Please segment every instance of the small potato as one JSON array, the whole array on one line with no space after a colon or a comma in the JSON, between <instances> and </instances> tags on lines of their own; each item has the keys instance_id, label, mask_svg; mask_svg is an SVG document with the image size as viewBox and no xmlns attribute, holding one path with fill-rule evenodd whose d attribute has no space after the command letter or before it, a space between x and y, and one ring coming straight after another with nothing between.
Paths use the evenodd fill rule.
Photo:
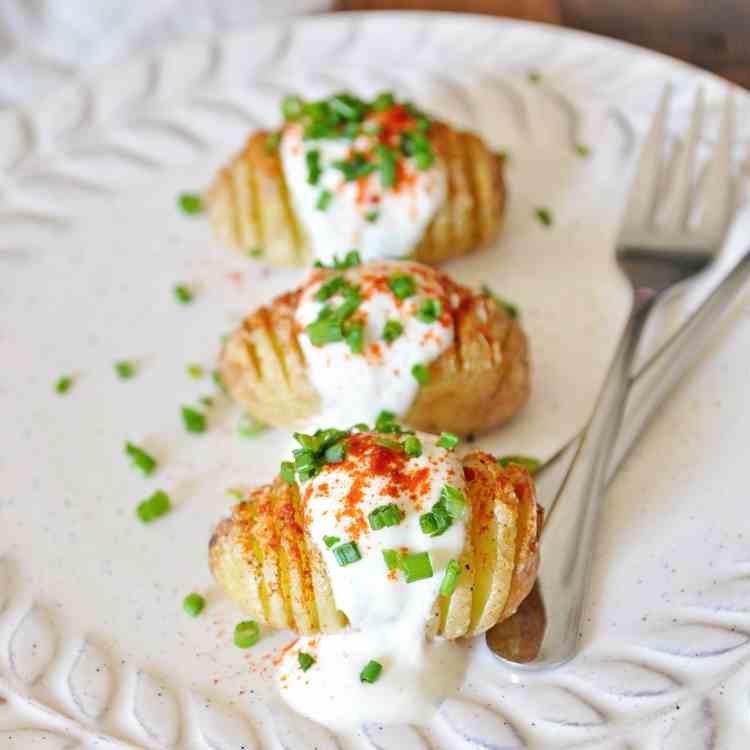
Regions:
<instances>
[{"instance_id":1,"label":"small potato","mask_svg":"<svg viewBox=\"0 0 750 750\"><path fill-rule=\"evenodd\" d=\"M484 431L506 422L521 410L527 401L530 389L530 365L527 339L518 321L506 307L490 296L475 293L440 273L441 282L449 297L455 297L460 303L451 311L454 337L453 344L430 364L428 382L420 386L415 399L401 421L416 429L433 433L449 431L461 434ZM250 314L228 339L220 355L219 369L223 382L232 396L254 416L274 426L290 426L320 414L320 399L307 374L307 364L295 325L295 314L301 293L299 289L281 296ZM399 262L390 262L395 269L402 267Z\"/></svg>"},{"instance_id":2,"label":"small potato","mask_svg":"<svg viewBox=\"0 0 750 750\"><path fill-rule=\"evenodd\" d=\"M291 266L311 265L313 255L309 240L291 202L278 148L273 148L270 131L261 130L252 134L241 151L218 172L205 194L204 201L215 236L223 244L240 251L261 257L274 265ZM446 165L447 195L413 251L416 261L434 264L469 253L494 241L499 232L505 212L506 194L502 158L491 151L479 137L469 132L459 131L439 122L433 122L431 136L434 147Z\"/></svg>"},{"instance_id":3,"label":"small potato","mask_svg":"<svg viewBox=\"0 0 750 750\"><path fill-rule=\"evenodd\" d=\"M245 613L264 624L308 634L336 632L347 626L347 619L336 607L324 562L302 523L298 488L279 479L252 492L247 499L234 507L231 517L217 524L209 545L210 566L216 580ZM533 587L539 558L540 515L536 504L533 482L526 469L512 464L503 470L491 455L478 451L467 455L463 461L468 499L471 505L458 585L450 598L440 597L436 604L435 633L450 639L477 635L510 616Z\"/></svg>"}]
</instances>

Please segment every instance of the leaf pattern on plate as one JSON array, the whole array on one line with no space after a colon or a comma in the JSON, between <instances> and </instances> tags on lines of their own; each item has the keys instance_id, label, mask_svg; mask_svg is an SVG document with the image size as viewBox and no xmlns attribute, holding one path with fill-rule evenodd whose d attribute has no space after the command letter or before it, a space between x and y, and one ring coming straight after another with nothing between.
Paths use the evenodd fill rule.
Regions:
<instances>
[{"instance_id":1,"label":"leaf pattern on plate","mask_svg":"<svg viewBox=\"0 0 750 750\"><path fill-rule=\"evenodd\" d=\"M0 730L0 745L8 750L68 750L77 744L76 739L44 729L24 728L20 729Z\"/></svg>"},{"instance_id":2,"label":"leaf pattern on plate","mask_svg":"<svg viewBox=\"0 0 750 750\"><path fill-rule=\"evenodd\" d=\"M41 606L33 605L22 618L11 637L9 645L9 663L14 674L24 683L33 684L45 674L55 654L57 643L57 634L54 626L47 612Z\"/></svg>"},{"instance_id":3,"label":"leaf pattern on plate","mask_svg":"<svg viewBox=\"0 0 750 750\"><path fill-rule=\"evenodd\" d=\"M142 671L137 674L134 699L133 712L142 729L154 742L163 747L172 747L177 744L180 737L181 723L181 714L178 702L171 690L148 673Z\"/></svg>"},{"instance_id":4,"label":"leaf pattern on plate","mask_svg":"<svg viewBox=\"0 0 750 750\"><path fill-rule=\"evenodd\" d=\"M661 669L649 665L644 661L627 661L620 659L602 659L600 660L580 660L572 666L571 673L574 678L579 678L596 690L618 698L644 699L664 696L680 688L680 681Z\"/></svg>"},{"instance_id":5,"label":"leaf pattern on plate","mask_svg":"<svg viewBox=\"0 0 750 750\"><path fill-rule=\"evenodd\" d=\"M375 750L389 750L395 748L399 750L432 750L432 746L416 727L410 726L402 726L386 727L377 725L363 727L363 732Z\"/></svg>"},{"instance_id":6,"label":"leaf pattern on plate","mask_svg":"<svg viewBox=\"0 0 750 750\"><path fill-rule=\"evenodd\" d=\"M646 647L665 654L692 659L702 659L721 656L736 650L747 644L750 638L747 634L731 625L704 624L692 622L676 624L662 629L653 634L646 643Z\"/></svg>"},{"instance_id":7,"label":"leaf pattern on plate","mask_svg":"<svg viewBox=\"0 0 750 750\"><path fill-rule=\"evenodd\" d=\"M68 685L72 697L76 705L83 714L92 720L101 716L109 706L114 686L114 676L108 656L104 650L87 639L82 645L68 676Z\"/></svg>"},{"instance_id":8,"label":"leaf pattern on plate","mask_svg":"<svg viewBox=\"0 0 750 750\"><path fill-rule=\"evenodd\" d=\"M211 699L194 694L193 701L197 723L201 734L207 745L214 750L255 750L259 747L256 735L245 716L236 711L230 709Z\"/></svg>"},{"instance_id":9,"label":"leaf pattern on plate","mask_svg":"<svg viewBox=\"0 0 750 750\"><path fill-rule=\"evenodd\" d=\"M698 706L685 710L675 711L673 717L674 721L664 737L659 750L712 750L716 747L717 739L717 733L715 721L711 705L708 700L704 700Z\"/></svg>"},{"instance_id":10,"label":"leaf pattern on plate","mask_svg":"<svg viewBox=\"0 0 750 750\"><path fill-rule=\"evenodd\" d=\"M508 720L497 711L468 700L460 699L447 699L440 709L439 714L455 734L471 747L486 750L517 750L524 747L524 743Z\"/></svg>"}]
</instances>

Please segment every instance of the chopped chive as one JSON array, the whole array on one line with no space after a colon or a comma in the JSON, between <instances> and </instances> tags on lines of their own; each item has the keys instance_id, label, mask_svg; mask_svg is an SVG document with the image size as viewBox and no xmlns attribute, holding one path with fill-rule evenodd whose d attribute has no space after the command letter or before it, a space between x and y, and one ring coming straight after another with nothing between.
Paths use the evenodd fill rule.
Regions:
<instances>
[{"instance_id":1,"label":"chopped chive","mask_svg":"<svg viewBox=\"0 0 750 750\"><path fill-rule=\"evenodd\" d=\"M250 439L255 438L264 432L268 429L268 425L251 415L252 414L245 413L238 418L237 429L237 434L241 437Z\"/></svg>"},{"instance_id":2,"label":"chopped chive","mask_svg":"<svg viewBox=\"0 0 750 750\"><path fill-rule=\"evenodd\" d=\"M378 662L374 660L370 660L365 666L360 673L360 681L372 684L377 680L382 670L382 665Z\"/></svg>"},{"instance_id":3,"label":"chopped chive","mask_svg":"<svg viewBox=\"0 0 750 750\"><path fill-rule=\"evenodd\" d=\"M189 288L185 285L181 284L175 286L173 291L176 298L179 303L183 304L187 304L193 301L193 295Z\"/></svg>"},{"instance_id":4,"label":"chopped chive","mask_svg":"<svg viewBox=\"0 0 750 750\"><path fill-rule=\"evenodd\" d=\"M380 180L383 188L391 188L395 186L396 180L396 154L393 150L383 144L378 144L375 149L377 155L379 160L380 174Z\"/></svg>"},{"instance_id":5,"label":"chopped chive","mask_svg":"<svg viewBox=\"0 0 750 750\"><path fill-rule=\"evenodd\" d=\"M417 167L420 171L424 171L430 168L434 162L436 157L432 150L426 150L422 151L417 151L414 156Z\"/></svg>"},{"instance_id":6,"label":"chopped chive","mask_svg":"<svg viewBox=\"0 0 750 750\"><path fill-rule=\"evenodd\" d=\"M280 468L280 475L283 481L289 484L295 484L295 468L293 463L289 461L282 461Z\"/></svg>"},{"instance_id":7,"label":"chopped chive","mask_svg":"<svg viewBox=\"0 0 750 750\"><path fill-rule=\"evenodd\" d=\"M171 502L169 497L163 490L158 490L150 496L137 505L136 512L142 523L149 523L166 514L171 508Z\"/></svg>"},{"instance_id":8,"label":"chopped chive","mask_svg":"<svg viewBox=\"0 0 750 750\"><path fill-rule=\"evenodd\" d=\"M340 537L327 535L323 537L324 543L328 549L334 546L340 542Z\"/></svg>"},{"instance_id":9,"label":"chopped chive","mask_svg":"<svg viewBox=\"0 0 750 750\"><path fill-rule=\"evenodd\" d=\"M370 526L373 530L379 530L383 528L395 526L401 523L404 518L404 513L400 507L394 503L390 503L385 505L379 506L368 514L368 519Z\"/></svg>"},{"instance_id":10,"label":"chopped chive","mask_svg":"<svg viewBox=\"0 0 750 750\"><path fill-rule=\"evenodd\" d=\"M354 425L353 425L351 429L354 430L361 432L369 432L370 428L368 424L361 422Z\"/></svg>"},{"instance_id":11,"label":"chopped chive","mask_svg":"<svg viewBox=\"0 0 750 750\"><path fill-rule=\"evenodd\" d=\"M437 518L432 511L421 515L419 520L420 528L424 534L431 536L437 532L439 527Z\"/></svg>"},{"instance_id":12,"label":"chopped chive","mask_svg":"<svg viewBox=\"0 0 750 750\"><path fill-rule=\"evenodd\" d=\"M317 184L322 173L322 170L320 164L320 153L316 148L306 153L307 179L308 184L313 185Z\"/></svg>"},{"instance_id":13,"label":"chopped chive","mask_svg":"<svg viewBox=\"0 0 750 750\"><path fill-rule=\"evenodd\" d=\"M316 205L317 210L326 211L333 198L332 192L328 190L323 190L319 195Z\"/></svg>"},{"instance_id":14,"label":"chopped chive","mask_svg":"<svg viewBox=\"0 0 750 750\"><path fill-rule=\"evenodd\" d=\"M416 282L412 274L400 274L398 273L391 276L388 284L391 291L397 299L402 300L406 299L412 296L416 293Z\"/></svg>"},{"instance_id":15,"label":"chopped chive","mask_svg":"<svg viewBox=\"0 0 750 750\"><path fill-rule=\"evenodd\" d=\"M429 578L433 576L433 570L430 557L428 552L420 552L404 555L401 559L401 566L404 571L406 582L410 583Z\"/></svg>"},{"instance_id":16,"label":"chopped chive","mask_svg":"<svg viewBox=\"0 0 750 750\"><path fill-rule=\"evenodd\" d=\"M263 248L259 246L255 246L248 249L247 253L249 257L256 258L262 257L264 253Z\"/></svg>"},{"instance_id":17,"label":"chopped chive","mask_svg":"<svg viewBox=\"0 0 750 750\"><path fill-rule=\"evenodd\" d=\"M372 109L377 112L382 112L389 109L395 105L395 98L392 92L382 92L372 101Z\"/></svg>"},{"instance_id":18,"label":"chopped chive","mask_svg":"<svg viewBox=\"0 0 750 750\"><path fill-rule=\"evenodd\" d=\"M530 83L536 84L540 82L542 78L541 72L534 70L530 70L527 74L527 78Z\"/></svg>"},{"instance_id":19,"label":"chopped chive","mask_svg":"<svg viewBox=\"0 0 750 750\"><path fill-rule=\"evenodd\" d=\"M502 468L506 468L510 464L516 464L524 467L533 475L541 466L541 461L535 458L521 455L507 455L497 459L498 463Z\"/></svg>"},{"instance_id":20,"label":"chopped chive","mask_svg":"<svg viewBox=\"0 0 750 750\"><path fill-rule=\"evenodd\" d=\"M455 590L461 570L459 563L455 560L450 560L446 567L443 580L440 587L440 595L444 597L451 597Z\"/></svg>"},{"instance_id":21,"label":"chopped chive","mask_svg":"<svg viewBox=\"0 0 750 750\"><path fill-rule=\"evenodd\" d=\"M298 661L299 665L303 672L308 671L313 664L317 661L309 654L305 652L299 652L298 657Z\"/></svg>"},{"instance_id":22,"label":"chopped chive","mask_svg":"<svg viewBox=\"0 0 750 750\"><path fill-rule=\"evenodd\" d=\"M236 488L228 488L224 493L237 500L242 500L245 495L242 489Z\"/></svg>"},{"instance_id":23,"label":"chopped chive","mask_svg":"<svg viewBox=\"0 0 750 750\"><path fill-rule=\"evenodd\" d=\"M396 417L395 413L387 410L382 410L378 415L376 419L375 430L376 432L387 433L395 432L398 430L393 427L399 428L396 422Z\"/></svg>"},{"instance_id":24,"label":"chopped chive","mask_svg":"<svg viewBox=\"0 0 750 750\"><path fill-rule=\"evenodd\" d=\"M382 550L382 556L389 571L400 568L400 553L398 550L386 548Z\"/></svg>"},{"instance_id":25,"label":"chopped chive","mask_svg":"<svg viewBox=\"0 0 750 750\"><path fill-rule=\"evenodd\" d=\"M350 350L354 354L359 354L363 352L364 348L364 323L357 321L348 325L344 338Z\"/></svg>"},{"instance_id":26,"label":"chopped chive","mask_svg":"<svg viewBox=\"0 0 750 750\"><path fill-rule=\"evenodd\" d=\"M282 100L281 107L282 115L287 120L297 120L302 116L304 108L304 102L302 98L298 96L287 96Z\"/></svg>"},{"instance_id":27,"label":"chopped chive","mask_svg":"<svg viewBox=\"0 0 750 750\"><path fill-rule=\"evenodd\" d=\"M212 370L212 379L214 383L217 387L223 394L228 396L229 394L228 390L219 371L219 370Z\"/></svg>"},{"instance_id":28,"label":"chopped chive","mask_svg":"<svg viewBox=\"0 0 750 750\"><path fill-rule=\"evenodd\" d=\"M342 440L326 448L326 449L323 455L324 462L327 464L333 464L343 462L346 456L346 442Z\"/></svg>"},{"instance_id":29,"label":"chopped chive","mask_svg":"<svg viewBox=\"0 0 750 750\"><path fill-rule=\"evenodd\" d=\"M197 593L193 592L185 597L183 601L183 609L190 617L197 617L203 610L205 606L205 601L204 597Z\"/></svg>"},{"instance_id":30,"label":"chopped chive","mask_svg":"<svg viewBox=\"0 0 750 750\"><path fill-rule=\"evenodd\" d=\"M199 402L205 407L209 407L213 406L214 400L209 396L203 396L199 398Z\"/></svg>"},{"instance_id":31,"label":"chopped chive","mask_svg":"<svg viewBox=\"0 0 750 750\"><path fill-rule=\"evenodd\" d=\"M153 474L158 464L155 459L139 447L127 441L125 447L125 452L132 460L132 465L136 468L145 476L149 476Z\"/></svg>"},{"instance_id":32,"label":"chopped chive","mask_svg":"<svg viewBox=\"0 0 750 750\"><path fill-rule=\"evenodd\" d=\"M452 519L460 519L464 517L466 513L466 501L464 493L460 490L452 485L447 484L442 487L440 494L440 501Z\"/></svg>"},{"instance_id":33,"label":"chopped chive","mask_svg":"<svg viewBox=\"0 0 750 750\"><path fill-rule=\"evenodd\" d=\"M277 149L279 145L281 138L281 131L274 131L268 135L265 146L266 153L270 154L274 153Z\"/></svg>"},{"instance_id":34,"label":"chopped chive","mask_svg":"<svg viewBox=\"0 0 750 750\"><path fill-rule=\"evenodd\" d=\"M70 376L62 376L56 381L55 386L55 392L61 395L68 392L72 386L73 382L73 378Z\"/></svg>"},{"instance_id":35,"label":"chopped chive","mask_svg":"<svg viewBox=\"0 0 750 750\"><path fill-rule=\"evenodd\" d=\"M483 284L481 288L482 294L494 300L499 305L504 308L508 315L513 319L518 319L520 315L519 307L509 302L497 294L487 285Z\"/></svg>"},{"instance_id":36,"label":"chopped chive","mask_svg":"<svg viewBox=\"0 0 750 750\"><path fill-rule=\"evenodd\" d=\"M450 450L455 448L459 444L460 440L459 436L453 433L449 432L442 432L437 442L437 445Z\"/></svg>"},{"instance_id":37,"label":"chopped chive","mask_svg":"<svg viewBox=\"0 0 750 750\"><path fill-rule=\"evenodd\" d=\"M405 438L403 445L405 453L411 457L418 457L422 455L422 445L420 440L415 435L410 435Z\"/></svg>"},{"instance_id":38,"label":"chopped chive","mask_svg":"<svg viewBox=\"0 0 750 750\"><path fill-rule=\"evenodd\" d=\"M418 363L413 366L411 370L412 375L417 381L421 385L425 385L429 382L430 378L429 373L427 366L423 363Z\"/></svg>"},{"instance_id":39,"label":"chopped chive","mask_svg":"<svg viewBox=\"0 0 750 750\"><path fill-rule=\"evenodd\" d=\"M443 311L442 303L438 300L433 298L427 298L420 305L417 312L417 318L424 323L429 324L434 322L439 319Z\"/></svg>"},{"instance_id":40,"label":"chopped chive","mask_svg":"<svg viewBox=\"0 0 750 750\"><path fill-rule=\"evenodd\" d=\"M535 215L538 220L543 226L548 227L552 225L553 221L553 217L550 209L543 207L539 207L535 209Z\"/></svg>"},{"instance_id":41,"label":"chopped chive","mask_svg":"<svg viewBox=\"0 0 750 750\"><path fill-rule=\"evenodd\" d=\"M375 210L371 210L365 214L365 219L370 223L374 223L378 220L380 216L380 212Z\"/></svg>"},{"instance_id":42,"label":"chopped chive","mask_svg":"<svg viewBox=\"0 0 750 750\"><path fill-rule=\"evenodd\" d=\"M135 374L135 367L131 362L123 360L115 363L114 366L115 371L119 379L124 380L131 379Z\"/></svg>"},{"instance_id":43,"label":"chopped chive","mask_svg":"<svg viewBox=\"0 0 750 750\"><path fill-rule=\"evenodd\" d=\"M325 302L335 295L337 293L343 290L348 284L344 277L341 275L336 275L322 284L315 295L315 299L320 302Z\"/></svg>"},{"instance_id":44,"label":"chopped chive","mask_svg":"<svg viewBox=\"0 0 750 750\"><path fill-rule=\"evenodd\" d=\"M184 426L187 432L194 433L203 433L206 429L206 419L203 413L190 407L182 406L181 411Z\"/></svg>"},{"instance_id":45,"label":"chopped chive","mask_svg":"<svg viewBox=\"0 0 750 750\"><path fill-rule=\"evenodd\" d=\"M403 445L398 441L385 438L379 438L374 441L378 445L394 451L403 451Z\"/></svg>"},{"instance_id":46,"label":"chopped chive","mask_svg":"<svg viewBox=\"0 0 750 750\"><path fill-rule=\"evenodd\" d=\"M362 558L356 542L348 542L335 547L332 551L339 565L343 567L360 560Z\"/></svg>"},{"instance_id":47,"label":"chopped chive","mask_svg":"<svg viewBox=\"0 0 750 750\"><path fill-rule=\"evenodd\" d=\"M251 647L259 641L260 637L260 628L257 622L253 620L249 620L238 623L235 628L233 637L234 643L237 647L244 649Z\"/></svg>"},{"instance_id":48,"label":"chopped chive","mask_svg":"<svg viewBox=\"0 0 750 750\"><path fill-rule=\"evenodd\" d=\"M183 213L187 215L194 215L200 213L203 209L202 200L199 195L192 193L181 193L178 198L178 204Z\"/></svg>"},{"instance_id":49,"label":"chopped chive","mask_svg":"<svg viewBox=\"0 0 750 750\"><path fill-rule=\"evenodd\" d=\"M189 364L186 368L187 373L191 378L196 379L201 379L204 375L204 371L202 366L197 364Z\"/></svg>"},{"instance_id":50,"label":"chopped chive","mask_svg":"<svg viewBox=\"0 0 750 750\"><path fill-rule=\"evenodd\" d=\"M332 343L342 341L344 337L341 322L331 319L319 319L306 326L305 330L312 344L318 348L328 343Z\"/></svg>"},{"instance_id":51,"label":"chopped chive","mask_svg":"<svg viewBox=\"0 0 750 750\"><path fill-rule=\"evenodd\" d=\"M391 343L403 334L403 326L401 322L397 320L388 320L385 324L382 336L386 342Z\"/></svg>"},{"instance_id":52,"label":"chopped chive","mask_svg":"<svg viewBox=\"0 0 750 750\"><path fill-rule=\"evenodd\" d=\"M590 156L590 148L586 145L581 143L577 143L575 147L576 154L583 158Z\"/></svg>"}]
</instances>

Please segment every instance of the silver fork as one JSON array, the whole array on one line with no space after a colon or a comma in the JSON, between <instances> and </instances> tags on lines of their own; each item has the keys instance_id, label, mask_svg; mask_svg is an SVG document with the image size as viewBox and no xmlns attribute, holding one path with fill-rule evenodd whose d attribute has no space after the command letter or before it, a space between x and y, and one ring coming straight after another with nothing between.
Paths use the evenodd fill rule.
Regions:
<instances>
[{"instance_id":1,"label":"silver fork","mask_svg":"<svg viewBox=\"0 0 750 750\"><path fill-rule=\"evenodd\" d=\"M700 185L703 196L702 216L696 228L688 225L696 191L694 180L696 148L701 128L703 96L699 89L684 147L674 154L669 172L673 176L664 195L660 195L665 163L663 154L671 90L667 87L641 152L616 247L616 261L632 286L632 308L594 410L542 536L542 561L538 581L547 614L546 628L536 659L521 666L538 669L554 667L571 659L576 653L585 596L589 585L594 537L605 488L606 473L624 412L626 398L633 380L631 374L644 326L655 303L671 289L705 269L720 251L729 223L732 201L731 158L733 109L731 95L727 97L718 140Z\"/></svg>"}]
</instances>

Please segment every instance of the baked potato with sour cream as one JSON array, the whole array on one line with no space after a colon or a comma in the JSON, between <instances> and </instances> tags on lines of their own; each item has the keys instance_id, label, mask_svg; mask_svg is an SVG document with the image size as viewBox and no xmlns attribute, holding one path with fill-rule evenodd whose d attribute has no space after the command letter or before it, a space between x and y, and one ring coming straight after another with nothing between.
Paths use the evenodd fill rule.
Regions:
<instances>
[{"instance_id":1,"label":"baked potato with sour cream","mask_svg":"<svg viewBox=\"0 0 750 750\"><path fill-rule=\"evenodd\" d=\"M485 430L508 421L526 404L530 389L530 371L528 343L514 310L492 295L475 293L434 269L427 269L440 280L447 297L458 301L450 310L453 323L453 344L428 365L429 381L420 386L408 412L402 418L403 422L418 430L435 433L450 431L460 434ZM299 340L301 332L295 322L295 313L303 290L299 289L281 296L250 314L228 338L220 354L219 371L223 382L230 394L254 416L274 426L286 426L317 415L320 410L320 399L307 374L307 362ZM337 272L326 269L316 272L323 279L333 277Z\"/></svg>"},{"instance_id":2,"label":"baked potato with sour cream","mask_svg":"<svg viewBox=\"0 0 750 750\"><path fill-rule=\"evenodd\" d=\"M241 151L216 175L204 196L204 203L215 235L222 244L264 259L275 265L296 266L311 265L314 258L309 237L293 205L276 142L279 134L261 130L252 134ZM475 134L454 129L440 122L432 122L430 136L435 152L444 162L446 177L446 194L418 243L409 250L417 261L434 264L463 255L492 242L499 232L505 212L506 196L502 157L494 152Z\"/></svg>"},{"instance_id":3,"label":"baked potato with sour cream","mask_svg":"<svg viewBox=\"0 0 750 750\"><path fill-rule=\"evenodd\" d=\"M290 628L301 634L332 633L347 627L347 617L336 608L325 564L303 523L299 487L280 479L250 492L246 500L235 506L231 516L218 524L209 543L209 557L212 573L225 592L251 617L274 628ZM526 468L513 463L502 469L491 455L477 450L463 457L467 499L471 507L457 585L451 597L438 597L427 633L452 639L479 634L512 615L532 588L538 567L542 512L536 503L533 482Z\"/></svg>"}]
</instances>

